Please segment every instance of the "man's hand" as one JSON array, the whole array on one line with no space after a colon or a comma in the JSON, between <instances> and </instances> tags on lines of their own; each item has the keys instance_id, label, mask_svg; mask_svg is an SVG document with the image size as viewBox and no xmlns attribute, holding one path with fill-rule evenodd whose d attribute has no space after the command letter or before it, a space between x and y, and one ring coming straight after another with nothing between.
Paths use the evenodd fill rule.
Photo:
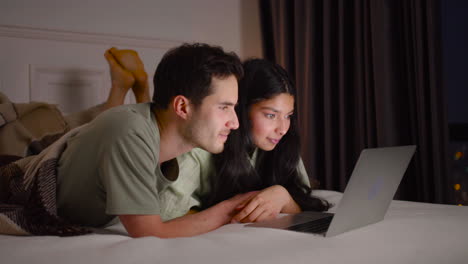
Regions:
<instances>
[{"instance_id":1,"label":"man's hand","mask_svg":"<svg viewBox=\"0 0 468 264\"><path fill-rule=\"evenodd\" d=\"M232 221L244 223L262 221L275 218L280 212L287 213L296 213L301 211L300 207L295 202L285 188L279 185L275 185L267 188L259 192L250 199L238 205L236 209L240 211L233 217Z\"/></svg>"}]
</instances>

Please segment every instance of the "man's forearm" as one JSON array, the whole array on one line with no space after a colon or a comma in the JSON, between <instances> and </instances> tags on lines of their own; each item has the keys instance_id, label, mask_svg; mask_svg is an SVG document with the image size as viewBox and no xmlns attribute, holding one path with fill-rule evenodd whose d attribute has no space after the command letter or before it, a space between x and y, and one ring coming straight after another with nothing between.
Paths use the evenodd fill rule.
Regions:
<instances>
[{"instance_id":1,"label":"man's forearm","mask_svg":"<svg viewBox=\"0 0 468 264\"><path fill-rule=\"evenodd\" d=\"M159 215L120 215L119 217L130 236L134 237L155 236L163 238L184 237L192 236L202 234L218 228L221 226L230 222L236 208L239 204L247 199L249 199L253 192L249 193L241 194L230 199L219 203L205 210L195 214L189 214L163 223Z\"/></svg>"},{"instance_id":2,"label":"man's forearm","mask_svg":"<svg viewBox=\"0 0 468 264\"><path fill-rule=\"evenodd\" d=\"M164 222L164 224L168 237L192 236L202 234L216 229L230 222L234 208L234 204L228 200L217 204L207 209L194 214L190 214Z\"/></svg>"}]
</instances>

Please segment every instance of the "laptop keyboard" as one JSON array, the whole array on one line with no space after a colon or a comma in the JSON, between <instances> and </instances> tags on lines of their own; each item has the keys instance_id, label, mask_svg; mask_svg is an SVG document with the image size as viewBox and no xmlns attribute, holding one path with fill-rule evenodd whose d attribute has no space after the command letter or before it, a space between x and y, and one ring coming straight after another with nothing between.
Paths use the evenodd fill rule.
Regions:
<instances>
[{"instance_id":1,"label":"laptop keyboard","mask_svg":"<svg viewBox=\"0 0 468 264\"><path fill-rule=\"evenodd\" d=\"M327 231L331 222L333 218L333 215L331 215L326 217L307 222L291 226L287 228L289 230L301 232L316 233L323 233Z\"/></svg>"}]
</instances>

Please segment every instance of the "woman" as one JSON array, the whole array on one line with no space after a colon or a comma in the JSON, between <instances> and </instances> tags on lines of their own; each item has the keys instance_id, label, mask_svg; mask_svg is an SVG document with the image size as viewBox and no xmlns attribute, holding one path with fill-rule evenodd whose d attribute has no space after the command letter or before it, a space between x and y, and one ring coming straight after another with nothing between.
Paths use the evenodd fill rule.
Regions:
<instances>
[{"instance_id":1,"label":"woman","mask_svg":"<svg viewBox=\"0 0 468 264\"><path fill-rule=\"evenodd\" d=\"M213 160L215 173L210 177L210 188L204 191L203 198L203 207L208 207L240 193L257 190L262 190L243 205L239 207L239 213L233 217L233 221L244 222L251 222L265 220L275 216L279 213L296 213L304 210L325 211L329 206L327 202L312 196L308 177L300 158L300 143L298 129L297 118L294 112L296 108L295 98L296 92L294 85L286 72L281 66L262 59L253 59L245 62L244 67L245 77L239 82L239 97L237 111L240 124L239 130L232 131L227 141L223 152L214 156Z\"/></svg>"}]
</instances>

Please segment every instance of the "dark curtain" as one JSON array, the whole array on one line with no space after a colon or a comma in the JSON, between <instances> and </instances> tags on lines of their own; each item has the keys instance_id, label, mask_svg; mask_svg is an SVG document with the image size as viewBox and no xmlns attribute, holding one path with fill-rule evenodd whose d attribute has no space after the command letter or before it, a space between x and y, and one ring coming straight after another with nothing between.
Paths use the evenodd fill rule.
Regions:
<instances>
[{"instance_id":1,"label":"dark curtain","mask_svg":"<svg viewBox=\"0 0 468 264\"><path fill-rule=\"evenodd\" d=\"M397 193L396 199L429 202L446 203L449 187L447 183L447 153L448 131L445 98L442 81L440 15L439 1L435 0L306 0L260 0L260 7L265 57L282 65L294 77L298 91L298 117L301 124L302 156L310 177L319 181L322 189L343 191L361 150L365 148L416 144L417 150Z\"/></svg>"}]
</instances>

